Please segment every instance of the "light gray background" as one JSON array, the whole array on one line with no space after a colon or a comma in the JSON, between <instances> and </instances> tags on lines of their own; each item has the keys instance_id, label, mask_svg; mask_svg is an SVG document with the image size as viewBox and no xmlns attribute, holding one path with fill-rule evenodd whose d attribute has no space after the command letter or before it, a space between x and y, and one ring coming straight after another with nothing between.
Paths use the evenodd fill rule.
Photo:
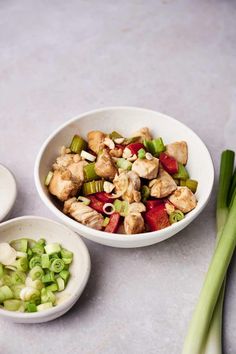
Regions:
<instances>
[{"instance_id":1,"label":"light gray background","mask_svg":"<svg viewBox=\"0 0 236 354\"><path fill-rule=\"evenodd\" d=\"M88 110L111 105L128 105L144 107L160 111L175 117L195 130L207 145L212 155L217 173L221 149L227 147L236 148L235 138L236 124L236 1L207 0L119 1L110 0L92 1L54 1L0 0L0 162L8 166L14 173L17 179L19 194L12 216L30 214L54 217L40 201L35 189L33 178L33 166L38 149L46 137L59 125L74 116ZM30 353L103 354L139 353L180 354L185 333L213 251L215 232L214 210L215 206L215 189L213 196L203 214L185 230L167 241L148 248L128 250L110 248L86 241L92 257L92 274L85 292L71 311L61 318L48 324L34 325L16 325L0 320L0 354ZM230 284L227 295L225 326L225 354L236 354L236 271L229 279Z\"/></svg>"}]
</instances>

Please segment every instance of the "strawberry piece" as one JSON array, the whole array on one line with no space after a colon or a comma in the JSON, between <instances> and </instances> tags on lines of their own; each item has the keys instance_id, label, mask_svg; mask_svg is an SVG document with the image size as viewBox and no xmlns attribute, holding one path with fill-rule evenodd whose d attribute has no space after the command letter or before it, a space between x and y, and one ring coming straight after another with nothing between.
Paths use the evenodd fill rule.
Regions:
<instances>
[{"instance_id":1,"label":"strawberry piece","mask_svg":"<svg viewBox=\"0 0 236 354\"><path fill-rule=\"evenodd\" d=\"M177 160L173 157L168 155L167 154L162 152L159 157L159 159L164 169L170 174L174 174L178 172L178 164Z\"/></svg>"}]
</instances>

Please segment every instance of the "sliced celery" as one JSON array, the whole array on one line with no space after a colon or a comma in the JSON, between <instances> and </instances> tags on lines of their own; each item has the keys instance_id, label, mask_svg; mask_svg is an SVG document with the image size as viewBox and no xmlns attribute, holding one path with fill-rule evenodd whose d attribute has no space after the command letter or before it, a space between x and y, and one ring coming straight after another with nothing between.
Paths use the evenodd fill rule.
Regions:
<instances>
[{"instance_id":1,"label":"sliced celery","mask_svg":"<svg viewBox=\"0 0 236 354\"><path fill-rule=\"evenodd\" d=\"M198 184L199 183L195 180L189 179L185 180L181 179L183 180L180 180L180 186L185 186L189 188L193 193L196 193L197 188Z\"/></svg>"},{"instance_id":2,"label":"sliced celery","mask_svg":"<svg viewBox=\"0 0 236 354\"><path fill-rule=\"evenodd\" d=\"M178 172L172 175L173 178L176 179L185 180L189 179L189 175L186 169L183 164L179 163L178 164Z\"/></svg>"},{"instance_id":3,"label":"sliced celery","mask_svg":"<svg viewBox=\"0 0 236 354\"><path fill-rule=\"evenodd\" d=\"M44 182L45 186L49 186L50 183L53 176L53 172L51 171L49 171L46 177Z\"/></svg>"},{"instance_id":4,"label":"sliced celery","mask_svg":"<svg viewBox=\"0 0 236 354\"><path fill-rule=\"evenodd\" d=\"M156 139L150 140L148 140L144 139L144 145L147 150L154 156L158 156L161 152L165 151L165 146L161 137Z\"/></svg>"},{"instance_id":5,"label":"sliced celery","mask_svg":"<svg viewBox=\"0 0 236 354\"><path fill-rule=\"evenodd\" d=\"M84 178L86 182L87 182L101 178L96 174L95 169L95 162L91 162L93 163L90 163L85 166L84 167L83 172L84 170Z\"/></svg>"},{"instance_id":6,"label":"sliced celery","mask_svg":"<svg viewBox=\"0 0 236 354\"><path fill-rule=\"evenodd\" d=\"M113 204L115 208L115 211L119 213L120 215L125 217L126 216L128 215L129 203L126 201L122 201L118 199L116 199Z\"/></svg>"},{"instance_id":7,"label":"sliced celery","mask_svg":"<svg viewBox=\"0 0 236 354\"><path fill-rule=\"evenodd\" d=\"M119 158L116 162L117 167L125 170L131 170L132 166L132 163L126 159L124 158Z\"/></svg>"},{"instance_id":8,"label":"sliced celery","mask_svg":"<svg viewBox=\"0 0 236 354\"><path fill-rule=\"evenodd\" d=\"M105 217L103 222L102 226L105 227L107 226L110 220L110 218L109 217Z\"/></svg>"},{"instance_id":9,"label":"sliced celery","mask_svg":"<svg viewBox=\"0 0 236 354\"><path fill-rule=\"evenodd\" d=\"M98 181L85 182L83 185L83 195L88 195L93 194L95 193L104 191L103 187L104 183L104 181L102 180L96 180Z\"/></svg>"},{"instance_id":10,"label":"sliced celery","mask_svg":"<svg viewBox=\"0 0 236 354\"><path fill-rule=\"evenodd\" d=\"M79 136L77 135L75 135L72 140L70 146L70 150L75 153L80 154L82 150L86 150L87 148L87 142Z\"/></svg>"}]
</instances>

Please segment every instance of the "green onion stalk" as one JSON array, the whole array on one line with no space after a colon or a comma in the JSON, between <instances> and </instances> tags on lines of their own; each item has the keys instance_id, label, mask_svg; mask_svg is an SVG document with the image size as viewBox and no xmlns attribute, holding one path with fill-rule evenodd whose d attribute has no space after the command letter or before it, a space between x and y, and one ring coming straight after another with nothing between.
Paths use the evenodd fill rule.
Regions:
<instances>
[{"instance_id":1,"label":"green onion stalk","mask_svg":"<svg viewBox=\"0 0 236 354\"><path fill-rule=\"evenodd\" d=\"M236 210L236 194L231 191L231 198L229 198L234 162L234 151L227 150L222 153L221 160L219 183L219 188L217 198L217 211L216 215L217 221L217 239L215 251L207 274L205 280L189 329L187 336L185 340L184 347L182 354L220 354L222 351L222 315L225 285L225 276L236 245L236 220L235 216Z\"/></svg>"}]
</instances>

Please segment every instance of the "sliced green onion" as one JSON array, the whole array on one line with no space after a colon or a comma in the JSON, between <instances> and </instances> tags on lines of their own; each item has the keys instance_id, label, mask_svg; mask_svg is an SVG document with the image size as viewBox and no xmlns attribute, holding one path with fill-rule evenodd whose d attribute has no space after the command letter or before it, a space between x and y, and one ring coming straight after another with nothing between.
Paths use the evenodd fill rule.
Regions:
<instances>
[{"instance_id":1,"label":"sliced green onion","mask_svg":"<svg viewBox=\"0 0 236 354\"><path fill-rule=\"evenodd\" d=\"M68 270L64 270L59 273L60 277L65 281L66 284L68 281L70 276L70 272Z\"/></svg>"},{"instance_id":2,"label":"sliced green onion","mask_svg":"<svg viewBox=\"0 0 236 354\"><path fill-rule=\"evenodd\" d=\"M42 276L41 280L43 283L47 283L54 282L55 280L54 273L52 272L50 272Z\"/></svg>"},{"instance_id":3,"label":"sliced green onion","mask_svg":"<svg viewBox=\"0 0 236 354\"><path fill-rule=\"evenodd\" d=\"M72 139L70 146L70 150L75 153L80 154L82 150L86 150L87 146L87 142L84 139L77 135L75 135Z\"/></svg>"},{"instance_id":4,"label":"sliced green onion","mask_svg":"<svg viewBox=\"0 0 236 354\"><path fill-rule=\"evenodd\" d=\"M115 211L119 213L120 215L124 217L128 215L129 205L130 204L126 201L122 201L118 199L116 199L113 204L115 208Z\"/></svg>"},{"instance_id":5,"label":"sliced green onion","mask_svg":"<svg viewBox=\"0 0 236 354\"><path fill-rule=\"evenodd\" d=\"M20 299L20 294L21 290L26 286L23 284L18 284L11 286L11 289L13 293L13 298L20 300L21 298Z\"/></svg>"},{"instance_id":6,"label":"sliced green onion","mask_svg":"<svg viewBox=\"0 0 236 354\"><path fill-rule=\"evenodd\" d=\"M32 301L32 302L36 301L40 299L40 291L34 288L28 287L26 287L21 290L20 295L21 300L26 301Z\"/></svg>"},{"instance_id":7,"label":"sliced green onion","mask_svg":"<svg viewBox=\"0 0 236 354\"><path fill-rule=\"evenodd\" d=\"M44 254L42 255L41 256L41 267L44 269L48 269L50 266L50 261L49 256L48 254Z\"/></svg>"},{"instance_id":8,"label":"sliced green onion","mask_svg":"<svg viewBox=\"0 0 236 354\"><path fill-rule=\"evenodd\" d=\"M44 283L39 279L33 280L29 277L27 277L26 280L25 285L26 283L26 287L27 286L34 288L38 290L40 290L44 287Z\"/></svg>"},{"instance_id":9,"label":"sliced green onion","mask_svg":"<svg viewBox=\"0 0 236 354\"><path fill-rule=\"evenodd\" d=\"M27 272L29 266L27 257L22 257L24 258L18 258L20 259L16 260L15 264L17 268L17 270L21 271L22 272Z\"/></svg>"},{"instance_id":10,"label":"sliced green onion","mask_svg":"<svg viewBox=\"0 0 236 354\"><path fill-rule=\"evenodd\" d=\"M11 289L10 290L9 286L5 285L1 287L0 288L0 303L1 303L6 300L14 298L13 297L13 293Z\"/></svg>"},{"instance_id":11,"label":"sliced green onion","mask_svg":"<svg viewBox=\"0 0 236 354\"><path fill-rule=\"evenodd\" d=\"M37 311L39 312L52 308L53 306L52 302L46 302L48 303L44 303L37 306Z\"/></svg>"},{"instance_id":12,"label":"sliced green onion","mask_svg":"<svg viewBox=\"0 0 236 354\"><path fill-rule=\"evenodd\" d=\"M54 259L52 263L51 262L50 270L56 273L60 273L64 268L65 263L64 262L62 259Z\"/></svg>"},{"instance_id":13,"label":"sliced green onion","mask_svg":"<svg viewBox=\"0 0 236 354\"><path fill-rule=\"evenodd\" d=\"M96 174L95 169L95 162L91 163L90 163L85 166L84 166L83 170L84 172L84 176L85 182L87 182L101 178Z\"/></svg>"},{"instance_id":14,"label":"sliced green onion","mask_svg":"<svg viewBox=\"0 0 236 354\"><path fill-rule=\"evenodd\" d=\"M144 159L146 154L146 153L145 149L141 148L142 149L138 150L138 158L140 159Z\"/></svg>"},{"instance_id":15,"label":"sliced green onion","mask_svg":"<svg viewBox=\"0 0 236 354\"><path fill-rule=\"evenodd\" d=\"M58 291L58 287L57 283L53 283L53 284L48 285L46 288L47 291L51 291L54 292Z\"/></svg>"},{"instance_id":16,"label":"sliced green onion","mask_svg":"<svg viewBox=\"0 0 236 354\"><path fill-rule=\"evenodd\" d=\"M68 258L73 259L73 253L70 251L64 248L62 248L61 251L61 257L64 258Z\"/></svg>"},{"instance_id":17,"label":"sliced green onion","mask_svg":"<svg viewBox=\"0 0 236 354\"><path fill-rule=\"evenodd\" d=\"M142 202L147 202L145 201L149 198L150 194L150 190L148 186L144 185L143 185L141 189L141 196Z\"/></svg>"},{"instance_id":18,"label":"sliced green onion","mask_svg":"<svg viewBox=\"0 0 236 354\"><path fill-rule=\"evenodd\" d=\"M37 312L37 307L35 303L29 303L31 302L27 303L26 307L26 311L30 313L33 312Z\"/></svg>"},{"instance_id":19,"label":"sliced green onion","mask_svg":"<svg viewBox=\"0 0 236 354\"><path fill-rule=\"evenodd\" d=\"M125 170L131 170L132 166L132 163L124 158L119 158L116 162L117 167Z\"/></svg>"},{"instance_id":20,"label":"sliced green onion","mask_svg":"<svg viewBox=\"0 0 236 354\"><path fill-rule=\"evenodd\" d=\"M65 282L63 278L59 277L56 279L58 290L59 291L63 291L65 288Z\"/></svg>"},{"instance_id":21,"label":"sliced green onion","mask_svg":"<svg viewBox=\"0 0 236 354\"><path fill-rule=\"evenodd\" d=\"M172 175L173 178L176 179L186 180L189 179L189 175L186 169L183 164L182 164L178 162L178 172Z\"/></svg>"},{"instance_id":22,"label":"sliced green onion","mask_svg":"<svg viewBox=\"0 0 236 354\"><path fill-rule=\"evenodd\" d=\"M36 266L41 266L41 257L39 256L35 256L31 258L29 264L29 268L31 269L35 267Z\"/></svg>"},{"instance_id":23,"label":"sliced green onion","mask_svg":"<svg viewBox=\"0 0 236 354\"><path fill-rule=\"evenodd\" d=\"M5 309L9 311L18 311L21 305L21 301L16 299L12 299L10 300L6 300L3 302L4 308Z\"/></svg>"},{"instance_id":24,"label":"sliced green onion","mask_svg":"<svg viewBox=\"0 0 236 354\"><path fill-rule=\"evenodd\" d=\"M45 246L45 250L48 255L51 255L55 253L59 253L61 251L61 247L60 247L59 243L50 243L52 244L48 244Z\"/></svg>"},{"instance_id":25,"label":"sliced green onion","mask_svg":"<svg viewBox=\"0 0 236 354\"><path fill-rule=\"evenodd\" d=\"M34 254L41 255L44 253L44 244L41 242L37 242L31 249Z\"/></svg>"},{"instance_id":26,"label":"sliced green onion","mask_svg":"<svg viewBox=\"0 0 236 354\"><path fill-rule=\"evenodd\" d=\"M20 284L24 284L26 279L26 274L24 272L20 271L16 271L11 274L12 285L13 283L13 285Z\"/></svg>"},{"instance_id":27,"label":"sliced green onion","mask_svg":"<svg viewBox=\"0 0 236 354\"><path fill-rule=\"evenodd\" d=\"M83 194L86 195L94 194L95 193L104 191L103 187L104 183L104 181L102 180L96 180L98 181L85 182L83 185Z\"/></svg>"},{"instance_id":28,"label":"sliced green onion","mask_svg":"<svg viewBox=\"0 0 236 354\"><path fill-rule=\"evenodd\" d=\"M27 251L28 245L28 241L29 240L21 238L23 239L14 240L10 242L11 247L12 247L17 251L26 253Z\"/></svg>"},{"instance_id":29,"label":"sliced green onion","mask_svg":"<svg viewBox=\"0 0 236 354\"><path fill-rule=\"evenodd\" d=\"M85 197L81 196L80 195L77 199L77 200L82 202L83 204L88 205L90 204L91 200Z\"/></svg>"},{"instance_id":30,"label":"sliced green onion","mask_svg":"<svg viewBox=\"0 0 236 354\"><path fill-rule=\"evenodd\" d=\"M180 210L176 210L172 212L169 216L169 220L171 224L181 221L183 218L184 220L184 216L183 212L180 211Z\"/></svg>"},{"instance_id":31,"label":"sliced green onion","mask_svg":"<svg viewBox=\"0 0 236 354\"><path fill-rule=\"evenodd\" d=\"M50 183L53 176L53 172L51 171L49 171L46 177L44 182L45 186L49 186Z\"/></svg>"},{"instance_id":32,"label":"sliced green onion","mask_svg":"<svg viewBox=\"0 0 236 354\"><path fill-rule=\"evenodd\" d=\"M54 294L51 290L46 290L48 289L44 288L41 291L41 302L44 303L50 302L54 304L56 300L56 296Z\"/></svg>"},{"instance_id":33,"label":"sliced green onion","mask_svg":"<svg viewBox=\"0 0 236 354\"><path fill-rule=\"evenodd\" d=\"M109 224L110 218L109 217L105 217L103 222L102 226L105 227Z\"/></svg>"},{"instance_id":34,"label":"sliced green onion","mask_svg":"<svg viewBox=\"0 0 236 354\"><path fill-rule=\"evenodd\" d=\"M41 279L44 274L44 273L43 269L39 266L36 266L30 270L29 275L30 276L32 280Z\"/></svg>"}]
</instances>

